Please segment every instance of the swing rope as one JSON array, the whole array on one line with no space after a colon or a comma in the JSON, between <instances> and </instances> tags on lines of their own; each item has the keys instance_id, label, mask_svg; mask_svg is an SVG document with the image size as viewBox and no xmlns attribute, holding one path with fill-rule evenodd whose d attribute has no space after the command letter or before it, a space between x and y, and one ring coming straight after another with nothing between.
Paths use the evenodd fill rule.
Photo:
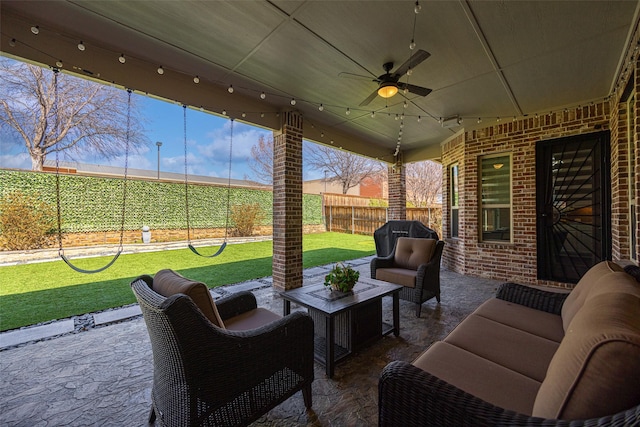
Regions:
<instances>
[{"instance_id":1,"label":"swing rope","mask_svg":"<svg viewBox=\"0 0 640 427\"><path fill-rule=\"evenodd\" d=\"M83 269L76 266L65 256L62 241L61 203L60 186L59 148L56 146L56 186L58 239L59 247L58 253L62 260L71 268L77 272L85 274L92 274L101 272L113 265L123 251L123 240L125 221L126 189L127 181L128 163L130 127L131 90L128 90L127 125L125 157L124 179L123 184L123 199L121 217L120 237L118 250L113 258L104 266L100 268L92 270ZM55 126L58 126L57 116L58 98L58 69L54 69L54 92L55 96L54 103L54 110L56 114ZM59 140L56 144L58 146Z\"/></svg>"},{"instance_id":2,"label":"swing rope","mask_svg":"<svg viewBox=\"0 0 640 427\"><path fill-rule=\"evenodd\" d=\"M229 152L228 182L227 187L227 200L226 209L225 230L224 241L217 251L211 255L203 255L192 245L190 235L190 228L189 205L188 195L189 191L188 180L188 164L187 159L188 155L187 148L187 124L186 105L183 105L184 152L185 166L185 208L186 216L187 238L188 248L196 255L207 258L212 258L221 254L227 245L227 244L230 210L230 198L231 176L232 149L233 139L233 128L234 120L231 118L231 124Z\"/></svg>"}]
</instances>

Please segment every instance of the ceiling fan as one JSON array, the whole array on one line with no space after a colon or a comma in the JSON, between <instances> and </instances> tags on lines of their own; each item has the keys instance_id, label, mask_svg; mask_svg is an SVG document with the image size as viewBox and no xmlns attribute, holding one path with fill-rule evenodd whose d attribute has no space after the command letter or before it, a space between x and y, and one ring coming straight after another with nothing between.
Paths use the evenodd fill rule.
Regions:
<instances>
[{"instance_id":1,"label":"ceiling fan","mask_svg":"<svg viewBox=\"0 0 640 427\"><path fill-rule=\"evenodd\" d=\"M389 98L393 96L400 90L404 91L406 90L414 94L421 96L426 96L433 91L430 89L402 82L398 80L409 71L413 69L429 57L431 54L423 50L417 50L411 57L395 70L395 72L391 73L394 64L390 61L382 65L386 73L373 80L378 83L379 87L364 100L360 104L360 106L367 106L376 96L380 96L384 98ZM346 75L369 79L369 77L356 75L349 73L341 73L341 75Z\"/></svg>"}]
</instances>

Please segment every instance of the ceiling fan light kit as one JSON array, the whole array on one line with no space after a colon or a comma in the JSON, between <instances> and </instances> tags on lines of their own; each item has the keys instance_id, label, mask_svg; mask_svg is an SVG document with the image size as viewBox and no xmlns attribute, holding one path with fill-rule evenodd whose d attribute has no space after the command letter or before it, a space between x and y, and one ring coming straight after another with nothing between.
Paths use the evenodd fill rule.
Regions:
<instances>
[{"instance_id":1,"label":"ceiling fan light kit","mask_svg":"<svg viewBox=\"0 0 640 427\"><path fill-rule=\"evenodd\" d=\"M396 83L392 82L383 82L380 86L377 93L383 98L390 98L397 94L398 90Z\"/></svg>"}]
</instances>

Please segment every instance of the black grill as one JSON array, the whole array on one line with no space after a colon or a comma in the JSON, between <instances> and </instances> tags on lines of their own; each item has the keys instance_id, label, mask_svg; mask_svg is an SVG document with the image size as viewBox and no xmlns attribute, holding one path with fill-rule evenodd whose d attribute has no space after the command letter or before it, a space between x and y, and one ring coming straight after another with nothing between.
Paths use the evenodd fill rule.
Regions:
<instances>
[{"instance_id":1,"label":"black grill","mask_svg":"<svg viewBox=\"0 0 640 427\"><path fill-rule=\"evenodd\" d=\"M433 230L427 227L419 221L397 220L393 220L386 223L375 231L374 236L377 256L381 257L388 256L393 250L398 237L410 237L439 239L438 234Z\"/></svg>"}]
</instances>

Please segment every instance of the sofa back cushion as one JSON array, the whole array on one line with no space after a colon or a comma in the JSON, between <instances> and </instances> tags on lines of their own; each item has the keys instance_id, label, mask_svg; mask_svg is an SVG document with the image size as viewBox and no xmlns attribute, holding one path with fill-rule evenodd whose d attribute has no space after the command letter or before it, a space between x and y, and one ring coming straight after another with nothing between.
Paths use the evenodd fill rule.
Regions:
<instances>
[{"instance_id":1,"label":"sofa back cushion","mask_svg":"<svg viewBox=\"0 0 640 427\"><path fill-rule=\"evenodd\" d=\"M612 272L623 271L622 267L610 261L603 261L590 268L580 280L571 292L565 301L562 307L561 312L565 334L573 318L580 309L584 303L591 290L601 277Z\"/></svg>"},{"instance_id":2,"label":"sofa back cushion","mask_svg":"<svg viewBox=\"0 0 640 427\"><path fill-rule=\"evenodd\" d=\"M628 292L608 292L594 295L586 300L571 322L561 343L550 363L547 372L536 397L532 415L545 418L570 419L596 418L626 410L640 403L640 307L640 297ZM604 277L605 281L621 281L625 287L635 280L625 273L616 273Z\"/></svg>"},{"instance_id":3,"label":"sofa back cushion","mask_svg":"<svg viewBox=\"0 0 640 427\"><path fill-rule=\"evenodd\" d=\"M420 265L427 263L430 261L434 254L437 241L434 239L418 238L400 237L397 241L395 251L394 262L397 267L414 270L417 270Z\"/></svg>"},{"instance_id":4,"label":"sofa back cushion","mask_svg":"<svg viewBox=\"0 0 640 427\"><path fill-rule=\"evenodd\" d=\"M215 325L224 329L224 324L219 315L217 308L208 288L204 283L191 280L170 269L165 269L156 273L153 280L153 290L164 297L168 297L180 293L189 296L206 317Z\"/></svg>"}]
</instances>

